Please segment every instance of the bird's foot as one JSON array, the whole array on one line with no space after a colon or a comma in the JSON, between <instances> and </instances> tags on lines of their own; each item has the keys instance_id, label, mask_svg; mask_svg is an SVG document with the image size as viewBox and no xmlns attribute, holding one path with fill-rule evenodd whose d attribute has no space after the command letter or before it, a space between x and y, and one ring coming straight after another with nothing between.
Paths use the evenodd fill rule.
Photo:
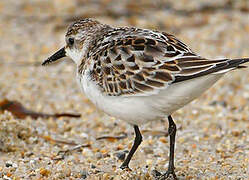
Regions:
<instances>
[{"instance_id":1,"label":"bird's foot","mask_svg":"<svg viewBox=\"0 0 249 180\"><path fill-rule=\"evenodd\" d=\"M160 177L159 180L177 180L177 178L174 172L167 171L167 172Z\"/></svg>"},{"instance_id":2,"label":"bird's foot","mask_svg":"<svg viewBox=\"0 0 249 180\"><path fill-rule=\"evenodd\" d=\"M120 169L128 171L132 171L129 167L128 165L122 165L121 164Z\"/></svg>"},{"instance_id":3,"label":"bird's foot","mask_svg":"<svg viewBox=\"0 0 249 180\"><path fill-rule=\"evenodd\" d=\"M153 171L154 176L156 179L157 180L177 180L177 178L174 172L173 170L173 172L169 171L168 171L164 174L162 174L156 170Z\"/></svg>"}]
</instances>

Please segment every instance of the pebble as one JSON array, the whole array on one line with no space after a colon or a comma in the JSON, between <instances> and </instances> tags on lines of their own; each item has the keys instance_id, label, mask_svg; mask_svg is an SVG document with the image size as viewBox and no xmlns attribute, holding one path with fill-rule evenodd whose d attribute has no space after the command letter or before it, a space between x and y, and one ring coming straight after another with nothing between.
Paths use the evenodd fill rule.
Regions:
<instances>
[{"instance_id":1,"label":"pebble","mask_svg":"<svg viewBox=\"0 0 249 180\"><path fill-rule=\"evenodd\" d=\"M42 176L47 176L52 172L50 171L49 170L44 168L40 168L40 170L39 171Z\"/></svg>"},{"instance_id":2,"label":"pebble","mask_svg":"<svg viewBox=\"0 0 249 180\"><path fill-rule=\"evenodd\" d=\"M11 161L7 161L5 164L6 167L12 167L12 162Z\"/></svg>"},{"instance_id":3,"label":"pebble","mask_svg":"<svg viewBox=\"0 0 249 180\"><path fill-rule=\"evenodd\" d=\"M3 176L3 180L12 180L12 178L5 175Z\"/></svg>"},{"instance_id":4,"label":"pebble","mask_svg":"<svg viewBox=\"0 0 249 180\"><path fill-rule=\"evenodd\" d=\"M143 150L146 154L153 154L154 152L155 151L151 148L153 147L144 147Z\"/></svg>"},{"instance_id":5,"label":"pebble","mask_svg":"<svg viewBox=\"0 0 249 180\"><path fill-rule=\"evenodd\" d=\"M116 152L115 155L119 160L124 160L126 156L126 153L123 151L119 151L121 152Z\"/></svg>"},{"instance_id":6,"label":"pebble","mask_svg":"<svg viewBox=\"0 0 249 180\"><path fill-rule=\"evenodd\" d=\"M97 167L93 164L91 164L91 168L94 169Z\"/></svg>"},{"instance_id":7,"label":"pebble","mask_svg":"<svg viewBox=\"0 0 249 180\"><path fill-rule=\"evenodd\" d=\"M95 155L97 159L99 159L103 158L103 154L100 152L96 152Z\"/></svg>"},{"instance_id":8,"label":"pebble","mask_svg":"<svg viewBox=\"0 0 249 180\"><path fill-rule=\"evenodd\" d=\"M152 159L147 159L146 161L146 165L148 165L148 166L152 165L153 161Z\"/></svg>"},{"instance_id":9,"label":"pebble","mask_svg":"<svg viewBox=\"0 0 249 180\"><path fill-rule=\"evenodd\" d=\"M83 155L87 157L93 156L93 152L88 148L84 148L82 152L82 156Z\"/></svg>"},{"instance_id":10,"label":"pebble","mask_svg":"<svg viewBox=\"0 0 249 180\"><path fill-rule=\"evenodd\" d=\"M86 179L89 174L88 173L86 170L82 170L80 171L80 175L81 177L79 178Z\"/></svg>"}]
</instances>

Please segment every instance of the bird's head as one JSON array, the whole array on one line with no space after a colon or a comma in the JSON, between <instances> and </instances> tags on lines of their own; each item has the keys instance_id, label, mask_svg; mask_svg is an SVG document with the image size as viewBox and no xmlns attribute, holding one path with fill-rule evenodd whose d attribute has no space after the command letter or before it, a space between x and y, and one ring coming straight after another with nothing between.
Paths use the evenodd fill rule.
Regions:
<instances>
[{"instance_id":1,"label":"bird's head","mask_svg":"<svg viewBox=\"0 0 249 180\"><path fill-rule=\"evenodd\" d=\"M56 61L59 60L64 57L69 57L78 65L80 64L87 52L90 44L91 44L96 37L96 35L104 28L108 26L103 24L102 24L95 20L89 19L82 19L84 20L79 20L70 25L68 29L65 37L66 45L51 56L42 63L43 66Z\"/></svg>"}]
</instances>

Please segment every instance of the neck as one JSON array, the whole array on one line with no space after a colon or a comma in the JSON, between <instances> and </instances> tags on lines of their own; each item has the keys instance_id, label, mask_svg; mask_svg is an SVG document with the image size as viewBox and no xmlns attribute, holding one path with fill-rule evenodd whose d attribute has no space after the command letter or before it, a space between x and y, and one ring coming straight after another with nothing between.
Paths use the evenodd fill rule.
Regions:
<instances>
[{"instance_id":1,"label":"neck","mask_svg":"<svg viewBox=\"0 0 249 180\"><path fill-rule=\"evenodd\" d=\"M82 55L85 60L88 60L91 55L94 54L103 41L103 40L105 36L112 28L112 27L106 25L102 25L96 30L95 28L95 32L91 33L89 33L88 37L85 39L83 48L81 50L83 54ZM82 62L79 63L82 64Z\"/></svg>"}]
</instances>

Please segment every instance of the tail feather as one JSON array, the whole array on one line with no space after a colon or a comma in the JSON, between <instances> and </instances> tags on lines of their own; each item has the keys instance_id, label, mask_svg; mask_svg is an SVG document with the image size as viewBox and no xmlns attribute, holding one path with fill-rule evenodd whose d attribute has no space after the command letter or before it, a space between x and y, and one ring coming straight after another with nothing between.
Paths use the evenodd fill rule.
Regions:
<instances>
[{"instance_id":1,"label":"tail feather","mask_svg":"<svg viewBox=\"0 0 249 180\"><path fill-rule=\"evenodd\" d=\"M240 69L247 68L247 66L245 65L240 65L236 68Z\"/></svg>"},{"instance_id":2,"label":"tail feather","mask_svg":"<svg viewBox=\"0 0 249 180\"><path fill-rule=\"evenodd\" d=\"M230 66L239 67L240 64L245 64L243 63L249 62L249 58L239 58L241 59L236 59L228 60L228 63Z\"/></svg>"},{"instance_id":3,"label":"tail feather","mask_svg":"<svg viewBox=\"0 0 249 180\"><path fill-rule=\"evenodd\" d=\"M175 81L172 83L175 83L191 79L203 76L210 74L223 74L229 71L239 68L243 68L248 67L244 65L240 65L249 62L249 58L241 58L239 59L231 59L221 60L212 66L207 69L203 71L198 72L194 74L188 75L180 75L180 74L175 76Z\"/></svg>"},{"instance_id":4,"label":"tail feather","mask_svg":"<svg viewBox=\"0 0 249 180\"><path fill-rule=\"evenodd\" d=\"M220 64L217 64L216 67L213 68L214 71L213 74L218 74L225 73L231 70L233 70L239 68L244 68L248 67L244 65L240 65L245 63L248 62L249 62L249 58L241 58L239 59L235 59L227 60L225 63L224 61L225 65L221 65L224 63Z\"/></svg>"}]
</instances>

